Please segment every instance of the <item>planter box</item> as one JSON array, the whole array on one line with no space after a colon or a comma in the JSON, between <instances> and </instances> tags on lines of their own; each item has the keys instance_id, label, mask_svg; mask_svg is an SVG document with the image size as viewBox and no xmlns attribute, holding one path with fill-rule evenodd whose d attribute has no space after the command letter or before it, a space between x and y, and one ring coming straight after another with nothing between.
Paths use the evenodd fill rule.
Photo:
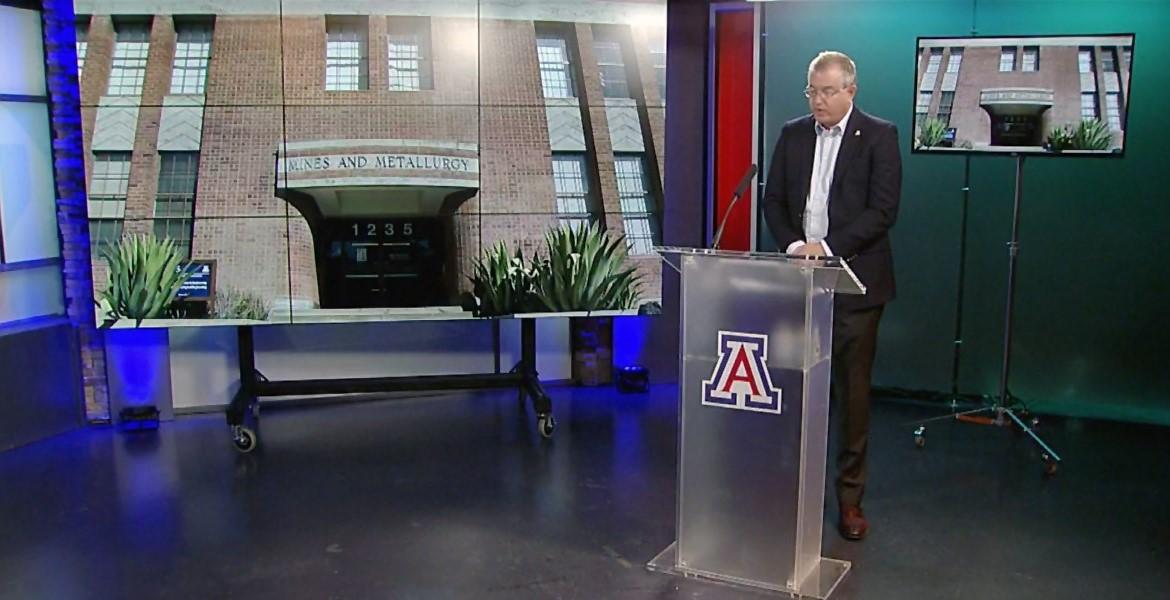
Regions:
<instances>
[{"instance_id":1,"label":"planter box","mask_svg":"<svg viewBox=\"0 0 1170 600\"><path fill-rule=\"evenodd\" d=\"M609 385L612 381L613 348L612 343L613 317L571 317L570 322L570 331L572 352L571 373L572 380L576 385L591 386Z\"/></svg>"},{"instance_id":2,"label":"planter box","mask_svg":"<svg viewBox=\"0 0 1170 600\"><path fill-rule=\"evenodd\" d=\"M106 368L109 390L111 423L119 423L122 410L129 407L153 406L159 410L159 420L172 420L174 415L172 400L169 341L168 331L164 328L111 328L103 331L106 354Z\"/></svg>"}]
</instances>

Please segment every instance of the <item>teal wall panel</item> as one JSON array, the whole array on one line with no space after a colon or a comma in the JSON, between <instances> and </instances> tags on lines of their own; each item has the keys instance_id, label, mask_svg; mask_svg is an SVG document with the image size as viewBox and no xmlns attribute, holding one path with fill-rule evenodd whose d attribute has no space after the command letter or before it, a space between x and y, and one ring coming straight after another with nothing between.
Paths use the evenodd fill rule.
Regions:
<instances>
[{"instance_id":1,"label":"teal wall panel","mask_svg":"<svg viewBox=\"0 0 1170 600\"><path fill-rule=\"evenodd\" d=\"M808 111L801 93L809 60L820 50L837 49L852 55L860 70L857 107L898 124L904 153L904 184L901 211L893 235L899 294L883 319L875 378L876 385L937 391L949 390L959 263L959 243L964 157L911 155L908 150L913 106L915 41L917 36L1071 34L1136 32L1126 157L1120 160L1031 158L1025 162L1011 390L1038 410L1067 414L1170 423L1170 371L1164 363L1170 341L1170 318L1165 308L1169 278L1160 262L1169 249L1170 199L1165 178L1169 161L1161 148L1170 134L1170 114L1160 101L1170 90L1170 40L1163 34L1170 26L1170 3L1141 0L1056 2L1044 1L821 0L767 3L765 10L764 137L767 164L780 124ZM1015 165L1011 157L973 156L971 167L961 392L993 394L998 389ZM775 247L764 231L761 247Z\"/></svg>"}]
</instances>

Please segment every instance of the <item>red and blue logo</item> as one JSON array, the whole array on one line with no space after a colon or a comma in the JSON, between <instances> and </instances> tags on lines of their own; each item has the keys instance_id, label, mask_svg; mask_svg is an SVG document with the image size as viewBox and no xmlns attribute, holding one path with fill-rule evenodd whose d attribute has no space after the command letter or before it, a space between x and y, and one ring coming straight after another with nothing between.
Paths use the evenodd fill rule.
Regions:
<instances>
[{"instance_id":1,"label":"red and blue logo","mask_svg":"<svg viewBox=\"0 0 1170 600\"><path fill-rule=\"evenodd\" d=\"M702 404L744 410L781 414L781 390L773 386L766 364L768 336L755 334L720 331L718 340L719 356L710 379L703 381L703 393Z\"/></svg>"}]
</instances>

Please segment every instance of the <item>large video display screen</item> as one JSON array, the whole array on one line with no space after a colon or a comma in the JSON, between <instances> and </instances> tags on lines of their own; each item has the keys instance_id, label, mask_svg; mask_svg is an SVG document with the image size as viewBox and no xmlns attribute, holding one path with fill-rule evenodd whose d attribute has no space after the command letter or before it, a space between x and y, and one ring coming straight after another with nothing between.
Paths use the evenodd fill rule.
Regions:
<instances>
[{"instance_id":1,"label":"large video display screen","mask_svg":"<svg viewBox=\"0 0 1170 600\"><path fill-rule=\"evenodd\" d=\"M665 1L485 0L324 2L261 0L193 5L183 1L76 0L77 41L95 294L99 296L110 278L102 249L139 233L172 239L191 263L192 276L182 294L192 309L171 314L174 318L250 318L280 322L384 318L407 311L452 311L466 306L476 261L502 242L510 254L541 255L549 230L594 224L614 236L625 236L626 264L641 276L635 307L660 302L660 263L651 248L661 243L665 70ZM216 14L187 14L198 6L217 6Z\"/></svg>"}]
</instances>

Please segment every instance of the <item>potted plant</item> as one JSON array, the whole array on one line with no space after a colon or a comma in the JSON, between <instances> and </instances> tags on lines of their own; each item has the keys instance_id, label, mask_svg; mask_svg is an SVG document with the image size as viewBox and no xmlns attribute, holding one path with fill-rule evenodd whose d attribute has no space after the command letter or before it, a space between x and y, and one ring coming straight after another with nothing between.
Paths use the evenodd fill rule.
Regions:
<instances>
[{"instance_id":1,"label":"potted plant","mask_svg":"<svg viewBox=\"0 0 1170 600\"><path fill-rule=\"evenodd\" d=\"M581 313L632 309L637 304L640 279L633 268L626 267L626 242L624 236L610 237L596 223L588 226L568 226L546 232L544 254L526 262L521 250L510 255L504 242L497 243L475 262L471 278L476 315L496 316L527 312L558 312ZM572 344L572 379L578 384L595 385L609 383L612 379L612 316L570 316L570 329Z\"/></svg>"},{"instance_id":2,"label":"potted plant","mask_svg":"<svg viewBox=\"0 0 1170 600\"><path fill-rule=\"evenodd\" d=\"M152 413L165 419L172 418L170 371L168 337L166 328L141 328L142 321L165 316L188 275L180 253L170 239L159 240L152 235L124 237L118 244L106 247L102 254L109 265L109 280L100 300L109 312L103 325L106 350L106 365L112 415L124 421L130 416ZM134 328L113 327L120 320L133 320Z\"/></svg>"},{"instance_id":3,"label":"potted plant","mask_svg":"<svg viewBox=\"0 0 1170 600\"><path fill-rule=\"evenodd\" d=\"M1071 125L1066 125L1053 129L1047 136L1045 147L1052 152L1059 152L1073 150L1103 151L1108 150L1112 141L1112 135L1107 124L1099 119L1088 119L1081 121L1075 128Z\"/></svg>"},{"instance_id":4,"label":"potted plant","mask_svg":"<svg viewBox=\"0 0 1170 600\"><path fill-rule=\"evenodd\" d=\"M1071 148L1073 143L1073 132L1071 126L1065 125L1053 129L1047 134L1045 148L1051 152L1058 153Z\"/></svg>"},{"instance_id":5,"label":"potted plant","mask_svg":"<svg viewBox=\"0 0 1170 600\"><path fill-rule=\"evenodd\" d=\"M532 265L526 264L521 250L517 250L514 255L509 255L506 244L501 241L488 250L483 257L476 259L470 281L476 302L475 311L478 316L488 317L540 310L534 292L534 274Z\"/></svg>"},{"instance_id":6,"label":"potted plant","mask_svg":"<svg viewBox=\"0 0 1170 600\"><path fill-rule=\"evenodd\" d=\"M944 140L947 128L946 124L942 120L931 118L924 120L918 131L917 142L919 148L928 148L937 146Z\"/></svg>"},{"instance_id":7,"label":"potted plant","mask_svg":"<svg viewBox=\"0 0 1170 600\"><path fill-rule=\"evenodd\" d=\"M626 241L624 236L612 237L603 232L597 223L586 226L571 226L550 230L545 236L547 254L533 270L535 277L535 294L548 310L559 312L589 312L632 309L637 303L640 280L634 269L626 266ZM579 385L603 385L612 381L612 316L579 316L569 318L572 349L571 378Z\"/></svg>"},{"instance_id":8,"label":"potted plant","mask_svg":"<svg viewBox=\"0 0 1170 600\"><path fill-rule=\"evenodd\" d=\"M1107 124L1103 121L1096 119L1088 119L1082 121L1073 132L1071 149L1078 150L1108 150L1112 141L1112 135Z\"/></svg>"}]
</instances>

